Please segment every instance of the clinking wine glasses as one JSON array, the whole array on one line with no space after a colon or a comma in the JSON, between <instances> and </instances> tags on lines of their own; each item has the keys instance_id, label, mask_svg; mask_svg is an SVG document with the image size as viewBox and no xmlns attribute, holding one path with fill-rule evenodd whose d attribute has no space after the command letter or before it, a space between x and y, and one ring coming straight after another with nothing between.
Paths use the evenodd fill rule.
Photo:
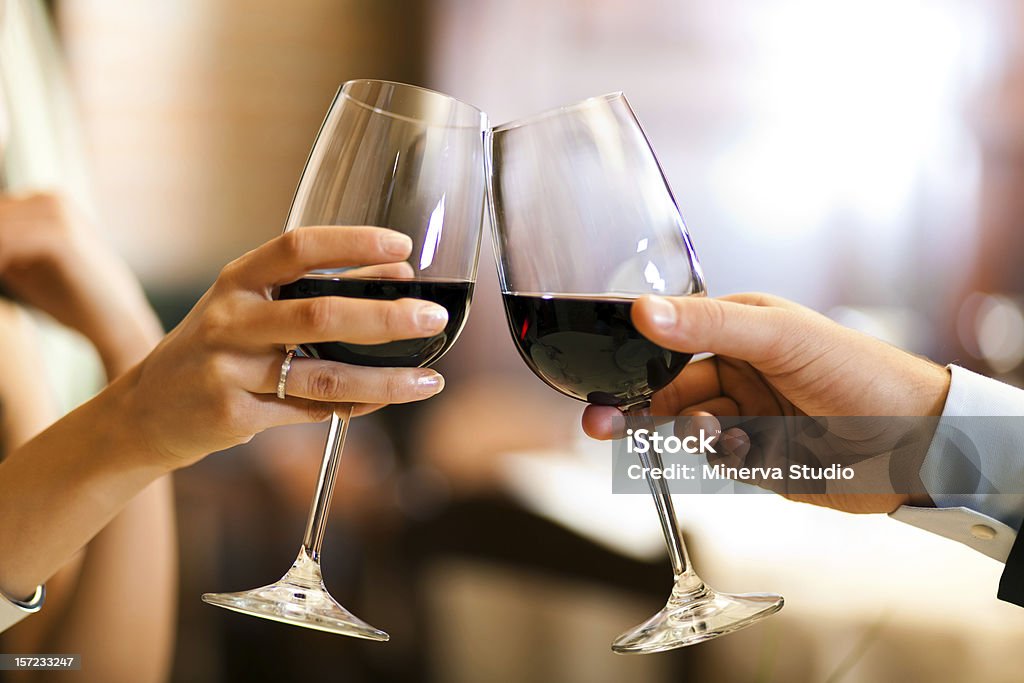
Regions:
<instances>
[{"instance_id":1,"label":"clinking wine glasses","mask_svg":"<svg viewBox=\"0 0 1024 683\"><path fill-rule=\"evenodd\" d=\"M511 334L524 360L538 377L560 392L586 402L620 407L629 423L646 425L651 394L670 383L689 361L689 356L658 347L637 332L629 318L633 299L647 293L700 296L705 293L704 277L670 190L650 146L624 96L614 93L494 129L489 191L500 283ZM285 231L309 225L379 225L403 232L414 240L411 258L383 269L354 268L315 272L281 287L280 298L339 296L380 299L423 298L444 305L450 314L446 329L434 337L375 345L318 342L301 348L315 358L375 367L424 367L437 361L454 343L468 315L475 280L488 161L486 117L479 110L442 94L397 83L363 80L346 83L337 94L317 137L293 199ZM351 413L350 406L333 415L316 491L299 554L288 572L276 583L247 591L203 595L205 602L255 616L349 636L386 641L389 635L351 614L327 592L318 563L333 489ZM783 598L768 594L732 595L713 591L694 573L676 523L672 500L662 479L649 479L676 579L666 608L613 642L615 652L645 654L693 644L740 629L779 610ZM641 455L644 467L661 467L657 453Z\"/></svg>"}]
</instances>

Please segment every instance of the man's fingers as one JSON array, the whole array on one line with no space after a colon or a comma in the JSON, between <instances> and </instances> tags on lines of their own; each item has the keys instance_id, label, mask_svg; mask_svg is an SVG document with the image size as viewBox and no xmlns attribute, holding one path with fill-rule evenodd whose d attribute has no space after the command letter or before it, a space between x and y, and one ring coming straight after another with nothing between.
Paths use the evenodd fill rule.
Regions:
<instances>
[{"instance_id":1,"label":"man's fingers","mask_svg":"<svg viewBox=\"0 0 1024 683\"><path fill-rule=\"evenodd\" d=\"M722 392L718 368L718 360L712 357L688 364L674 381L653 395L651 413L655 415L677 415L683 407L702 403L720 396Z\"/></svg>"},{"instance_id":2,"label":"man's fingers","mask_svg":"<svg viewBox=\"0 0 1024 683\"><path fill-rule=\"evenodd\" d=\"M412 251L412 240L404 234L384 228L368 226L319 226L297 228L281 235L234 261L224 269L223 276L247 288L261 290L292 282L313 270L396 262L406 259Z\"/></svg>"},{"instance_id":3,"label":"man's fingers","mask_svg":"<svg viewBox=\"0 0 1024 683\"><path fill-rule=\"evenodd\" d=\"M671 417L684 412L703 410L718 415L712 408L719 407L727 411L720 414L732 416L738 414L738 408L732 399L722 397L715 357L687 365L678 378L653 396L651 414L655 416ZM582 421L584 431L593 438L602 439L621 438L625 433L625 421L620 410L614 407L589 405L584 411Z\"/></svg>"},{"instance_id":4,"label":"man's fingers","mask_svg":"<svg viewBox=\"0 0 1024 683\"><path fill-rule=\"evenodd\" d=\"M645 337L664 347L688 353L709 352L744 360L754 365L769 362L779 357L795 336L800 336L806 323L805 317L793 309L748 304L696 296L680 297L645 296L637 300L632 309L632 316L637 328Z\"/></svg>"},{"instance_id":5,"label":"man's fingers","mask_svg":"<svg viewBox=\"0 0 1024 683\"><path fill-rule=\"evenodd\" d=\"M427 398L440 392L444 386L443 376L432 370L415 368L371 368L305 358L293 358L284 389L287 396L329 403L388 404L413 402ZM276 394L280 373L281 358L277 356L268 357L266 372L257 386L251 387L250 391L263 394Z\"/></svg>"},{"instance_id":6,"label":"man's fingers","mask_svg":"<svg viewBox=\"0 0 1024 683\"><path fill-rule=\"evenodd\" d=\"M793 311L809 311L811 310L797 303L775 295L759 292L748 292L725 295L716 298L720 300L753 306L780 308Z\"/></svg>"},{"instance_id":7,"label":"man's fingers","mask_svg":"<svg viewBox=\"0 0 1024 683\"><path fill-rule=\"evenodd\" d=\"M623 437L625 433L625 421L621 412L616 408L609 406L588 405L583 412L582 425L586 434L592 438L606 440Z\"/></svg>"},{"instance_id":8,"label":"man's fingers","mask_svg":"<svg viewBox=\"0 0 1024 683\"><path fill-rule=\"evenodd\" d=\"M719 441L725 454L729 455L741 461L746 457L750 450L751 446L749 437L745 432L738 428L731 428L723 431Z\"/></svg>"},{"instance_id":9,"label":"man's fingers","mask_svg":"<svg viewBox=\"0 0 1024 683\"><path fill-rule=\"evenodd\" d=\"M688 406L680 411L680 415L685 416L696 417L702 415L708 415L716 417L739 417L739 408L737 404L732 398L721 396L700 403L695 405Z\"/></svg>"}]
</instances>

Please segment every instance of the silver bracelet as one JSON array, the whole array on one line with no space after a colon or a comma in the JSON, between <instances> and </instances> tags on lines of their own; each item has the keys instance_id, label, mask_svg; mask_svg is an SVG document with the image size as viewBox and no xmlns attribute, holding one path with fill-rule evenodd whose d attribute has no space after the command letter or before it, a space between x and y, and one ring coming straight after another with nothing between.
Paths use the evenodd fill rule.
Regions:
<instances>
[{"instance_id":1,"label":"silver bracelet","mask_svg":"<svg viewBox=\"0 0 1024 683\"><path fill-rule=\"evenodd\" d=\"M24 611L30 613L38 612L41 608L45 600L45 585L39 585L32 596L27 600L19 600L11 597L2 591L0 591L0 597L10 603Z\"/></svg>"}]
</instances>

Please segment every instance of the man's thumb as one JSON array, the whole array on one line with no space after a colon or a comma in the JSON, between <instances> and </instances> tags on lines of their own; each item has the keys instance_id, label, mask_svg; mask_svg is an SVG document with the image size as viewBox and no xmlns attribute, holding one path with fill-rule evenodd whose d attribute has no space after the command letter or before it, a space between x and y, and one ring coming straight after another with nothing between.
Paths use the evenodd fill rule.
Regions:
<instances>
[{"instance_id":1,"label":"man's thumb","mask_svg":"<svg viewBox=\"0 0 1024 683\"><path fill-rule=\"evenodd\" d=\"M632 318L638 330L651 341L666 348L687 353L709 352L744 360L752 364L778 356L781 345L796 332L795 312L782 308L754 305L699 296L666 297L644 296L636 301L632 310Z\"/></svg>"}]
</instances>

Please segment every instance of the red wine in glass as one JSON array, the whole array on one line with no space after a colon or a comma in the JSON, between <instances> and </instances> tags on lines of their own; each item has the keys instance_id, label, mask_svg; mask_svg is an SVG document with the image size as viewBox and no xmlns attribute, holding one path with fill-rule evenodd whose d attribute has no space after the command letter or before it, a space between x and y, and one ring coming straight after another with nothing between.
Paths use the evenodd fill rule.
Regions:
<instances>
[{"instance_id":1,"label":"red wine in glass","mask_svg":"<svg viewBox=\"0 0 1024 683\"><path fill-rule=\"evenodd\" d=\"M628 298L600 297L577 295L504 293L503 297L505 309L516 346L527 365L551 387L573 398L593 404L626 407L648 401L654 392L668 385L690 360L691 355L664 349L645 338L636 330L630 316L633 300Z\"/></svg>"}]
</instances>

